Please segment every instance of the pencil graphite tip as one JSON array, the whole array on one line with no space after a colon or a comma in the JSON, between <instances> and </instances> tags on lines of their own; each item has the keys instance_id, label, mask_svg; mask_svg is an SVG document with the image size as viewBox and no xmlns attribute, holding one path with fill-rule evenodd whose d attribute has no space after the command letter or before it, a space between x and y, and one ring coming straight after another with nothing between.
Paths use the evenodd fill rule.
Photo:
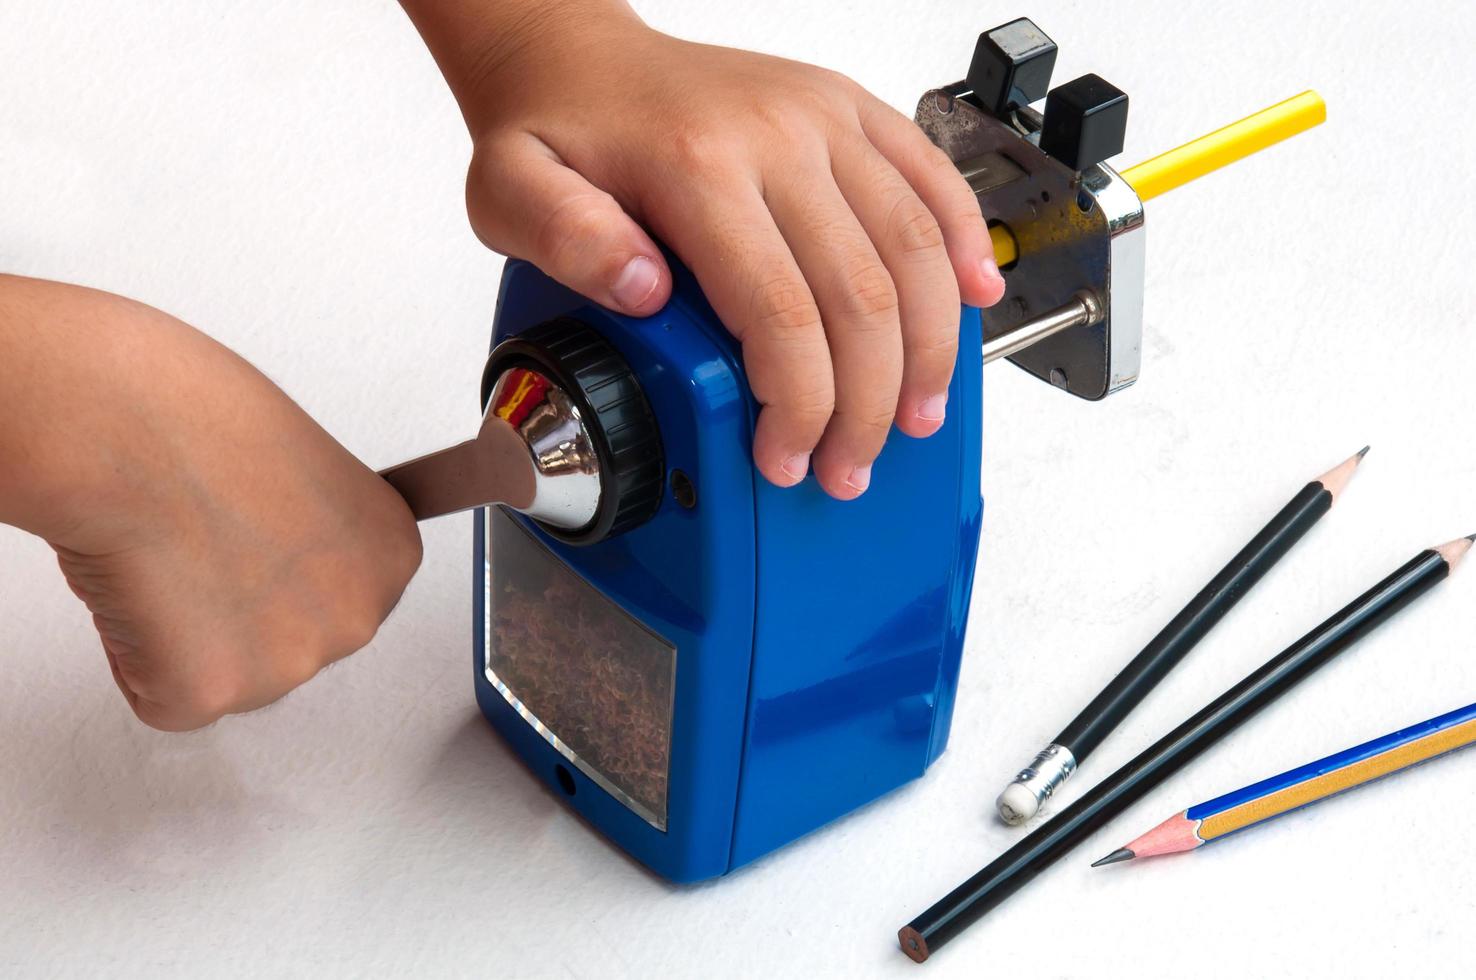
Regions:
<instances>
[{"instance_id":1,"label":"pencil graphite tip","mask_svg":"<svg viewBox=\"0 0 1476 980\"><path fill-rule=\"evenodd\" d=\"M1366 456L1372 446L1365 445L1356 455L1359 460Z\"/></svg>"},{"instance_id":2,"label":"pencil graphite tip","mask_svg":"<svg viewBox=\"0 0 1476 980\"><path fill-rule=\"evenodd\" d=\"M1124 847L1117 850L1093 863L1091 867L1095 868L1130 860L1134 859L1136 856L1132 850Z\"/></svg>"}]
</instances>

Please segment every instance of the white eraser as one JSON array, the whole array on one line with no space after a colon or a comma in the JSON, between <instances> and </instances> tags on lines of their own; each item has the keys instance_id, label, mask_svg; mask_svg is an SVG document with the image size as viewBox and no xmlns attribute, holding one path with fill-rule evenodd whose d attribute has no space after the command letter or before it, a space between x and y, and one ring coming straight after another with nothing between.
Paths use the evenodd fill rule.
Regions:
<instances>
[{"instance_id":1,"label":"white eraser","mask_svg":"<svg viewBox=\"0 0 1476 980\"><path fill-rule=\"evenodd\" d=\"M1011 782L1001 794L997 801L998 812L1003 820L1010 825L1017 825L1025 822L1035 816L1039 809L1039 802L1033 792L1020 783Z\"/></svg>"}]
</instances>

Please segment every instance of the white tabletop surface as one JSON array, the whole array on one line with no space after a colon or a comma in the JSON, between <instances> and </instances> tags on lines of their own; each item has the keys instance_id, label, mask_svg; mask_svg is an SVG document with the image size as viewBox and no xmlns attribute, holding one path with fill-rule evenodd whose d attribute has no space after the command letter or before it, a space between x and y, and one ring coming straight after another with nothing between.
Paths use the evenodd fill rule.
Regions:
<instances>
[{"instance_id":1,"label":"white tabletop surface","mask_svg":"<svg viewBox=\"0 0 1476 980\"><path fill-rule=\"evenodd\" d=\"M986 375L986 529L951 748L923 779L733 875L698 887L667 886L623 857L534 782L484 723L471 699L469 516L425 525L425 566L372 646L270 709L189 735L162 735L137 723L116 691L89 623L41 542L0 527L0 971L8 975L453 975L515 977L880 976L1471 976L1476 755L1454 756L1183 858L1093 872L1086 864L1180 807L1476 699L1476 573L1456 578L1161 787L921 968L897 952L895 929L1020 836L989 816L994 793L1302 482L1367 442L1375 448L1344 501L1103 747L1063 795L1070 800L1416 550L1476 529L1471 327L1474 13L1468 4L917 3L707 4L646 0L647 19L675 34L805 58L846 72L906 112L924 89L962 76L977 31L1026 12L1061 44L1057 80L1095 70L1131 94L1128 163L1311 86L1330 104L1326 127L1151 204L1143 380L1103 404L1080 403L1003 364ZM475 243L462 210L465 131L435 68L397 7L386 0L232 3L8 0L0 10L0 269L110 288L174 312L245 354L363 459L381 466L469 434L501 260Z\"/></svg>"}]
</instances>

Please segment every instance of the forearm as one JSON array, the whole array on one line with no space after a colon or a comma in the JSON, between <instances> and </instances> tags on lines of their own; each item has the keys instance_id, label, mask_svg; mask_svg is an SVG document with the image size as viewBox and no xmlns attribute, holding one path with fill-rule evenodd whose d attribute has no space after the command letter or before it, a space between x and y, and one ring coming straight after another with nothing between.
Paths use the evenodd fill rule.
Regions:
<instances>
[{"instance_id":1,"label":"forearm","mask_svg":"<svg viewBox=\"0 0 1476 980\"><path fill-rule=\"evenodd\" d=\"M0 521L54 540L76 532L90 503L134 496L137 470L130 456L145 449L122 435L148 408L133 382L135 372L156 354L134 324L142 308L116 296L74 286L10 276L0 276L0 443Z\"/></svg>"},{"instance_id":2,"label":"forearm","mask_svg":"<svg viewBox=\"0 0 1476 980\"><path fill-rule=\"evenodd\" d=\"M592 21L621 22L640 27L641 20L624 0L401 0L401 5L420 34L458 102L469 128L475 133L484 123L489 84L516 54L548 37L551 29Z\"/></svg>"},{"instance_id":3,"label":"forearm","mask_svg":"<svg viewBox=\"0 0 1476 980\"><path fill-rule=\"evenodd\" d=\"M247 362L196 329L156 309L119 296L74 285L0 275L0 465L0 520L69 548L87 550L117 547L138 530L172 522L185 496L201 494L219 480L260 480L266 493L272 474L254 474L240 459L251 454L251 440L278 441L312 438L332 442L291 400ZM242 405L253 404L248 419Z\"/></svg>"}]
</instances>

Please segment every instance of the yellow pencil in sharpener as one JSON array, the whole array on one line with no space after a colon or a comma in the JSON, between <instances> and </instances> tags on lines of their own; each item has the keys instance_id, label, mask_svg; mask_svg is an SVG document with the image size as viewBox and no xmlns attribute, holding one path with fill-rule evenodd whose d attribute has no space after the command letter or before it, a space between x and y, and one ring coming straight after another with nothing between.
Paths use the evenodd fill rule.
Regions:
<instances>
[{"instance_id":1,"label":"yellow pencil in sharpener","mask_svg":"<svg viewBox=\"0 0 1476 980\"><path fill-rule=\"evenodd\" d=\"M1326 122L1326 104L1316 92L1308 90L1196 139L1121 171L1121 176L1144 202ZM1014 236L1005 225L993 224L990 229L997 264L1007 266L1019 256Z\"/></svg>"}]
</instances>

